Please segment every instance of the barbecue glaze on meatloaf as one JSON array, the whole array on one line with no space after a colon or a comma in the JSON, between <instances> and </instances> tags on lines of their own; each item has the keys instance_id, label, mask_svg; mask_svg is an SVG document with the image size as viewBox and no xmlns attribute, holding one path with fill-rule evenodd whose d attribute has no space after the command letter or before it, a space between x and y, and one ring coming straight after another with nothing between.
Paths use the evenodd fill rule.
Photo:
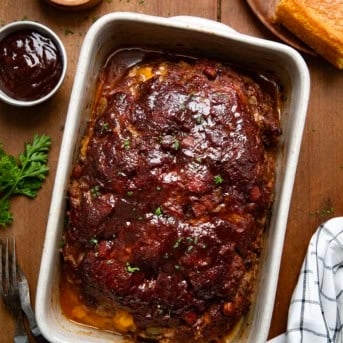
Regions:
<instances>
[{"instance_id":1,"label":"barbecue glaze on meatloaf","mask_svg":"<svg viewBox=\"0 0 343 343\"><path fill-rule=\"evenodd\" d=\"M129 67L117 66L118 54L108 61L102 72L96 103L82 146L79 160L73 169L69 191L67 223L63 250L64 264L64 276L61 289L69 288L76 292L78 300L88 312L114 320L100 328L120 332L132 337L134 341L182 342L187 341L208 342L230 331L249 308L258 258L262 244L262 236L273 199L275 148L280 133L277 96L257 82L232 68L214 61L171 57L155 54L146 56ZM101 327L84 315L71 318L84 323ZM68 301L64 300L64 308L67 313Z\"/></svg>"}]
</instances>

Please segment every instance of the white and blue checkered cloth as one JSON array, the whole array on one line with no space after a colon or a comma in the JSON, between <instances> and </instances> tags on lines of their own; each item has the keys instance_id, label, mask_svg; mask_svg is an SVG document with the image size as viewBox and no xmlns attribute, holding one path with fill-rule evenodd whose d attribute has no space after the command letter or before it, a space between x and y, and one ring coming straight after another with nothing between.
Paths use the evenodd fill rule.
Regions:
<instances>
[{"instance_id":1,"label":"white and blue checkered cloth","mask_svg":"<svg viewBox=\"0 0 343 343\"><path fill-rule=\"evenodd\" d=\"M343 217L338 217L330 220L321 225L311 239L310 244L301 271L298 282L294 291L290 305L288 317L287 332L269 341L269 343L343 343L343 232Z\"/></svg>"}]
</instances>

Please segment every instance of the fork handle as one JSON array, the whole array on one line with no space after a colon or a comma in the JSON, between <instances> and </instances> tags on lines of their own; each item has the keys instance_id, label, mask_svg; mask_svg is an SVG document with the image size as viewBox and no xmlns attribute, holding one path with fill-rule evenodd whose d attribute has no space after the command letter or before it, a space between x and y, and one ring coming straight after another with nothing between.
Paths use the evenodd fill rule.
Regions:
<instances>
[{"instance_id":1,"label":"fork handle","mask_svg":"<svg viewBox=\"0 0 343 343\"><path fill-rule=\"evenodd\" d=\"M27 335L23 336L15 336L14 341L14 343L29 343L29 341Z\"/></svg>"},{"instance_id":2,"label":"fork handle","mask_svg":"<svg viewBox=\"0 0 343 343\"><path fill-rule=\"evenodd\" d=\"M23 318L21 310L18 314L16 321L15 335L14 339L14 343L29 343L29 341L23 322Z\"/></svg>"}]
</instances>

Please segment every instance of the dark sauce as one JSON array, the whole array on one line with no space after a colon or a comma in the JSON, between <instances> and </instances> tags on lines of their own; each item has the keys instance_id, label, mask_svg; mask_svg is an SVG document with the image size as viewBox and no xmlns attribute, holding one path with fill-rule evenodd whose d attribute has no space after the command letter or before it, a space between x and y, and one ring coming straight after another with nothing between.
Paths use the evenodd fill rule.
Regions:
<instances>
[{"instance_id":1,"label":"dark sauce","mask_svg":"<svg viewBox=\"0 0 343 343\"><path fill-rule=\"evenodd\" d=\"M37 32L28 30L22 30L13 33L4 38L0 43L0 88L8 95L19 100L36 100L46 95L55 87L59 80L62 72L62 59L57 47L51 39Z\"/></svg>"},{"instance_id":2,"label":"dark sauce","mask_svg":"<svg viewBox=\"0 0 343 343\"><path fill-rule=\"evenodd\" d=\"M230 64L155 51L136 49L124 49L111 54L100 73L94 109L83 144L79 161L74 167L69 191L68 216L63 253L65 274L61 284L61 301L63 312L71 319L84 324L133 336L136 342L159 341L170 334L169 329L176 333L167 342L193 341L194 336L199 335L199 342L213 342L224 341L219 335L233 330L249 307L258 260L262 245L262 235L271 205L274 181L275 151L281 131L279 123L279 85L266 75L251 71L236 72L239 68Z\"/></svg>"}]
</instances>

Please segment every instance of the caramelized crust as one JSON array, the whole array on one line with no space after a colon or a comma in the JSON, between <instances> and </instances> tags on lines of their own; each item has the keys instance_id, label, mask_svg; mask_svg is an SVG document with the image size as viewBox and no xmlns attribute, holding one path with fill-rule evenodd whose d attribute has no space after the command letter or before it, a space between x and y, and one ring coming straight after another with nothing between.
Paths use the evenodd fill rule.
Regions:
<instances>
[{"instance_id":1,"label":"caramelized crust","mask_svg":"<svg viewBox=\"0 0 343 343\"><path fill-rule=\"evenodd\" d=\"M280 132L276 100L253 80L220 63L204 60L177 60L166 58L142 62L124 72L121 78L113 79L114 63L109 62L102 75L103 87L81 151L80 158L73 171L69 192L69 211L63 251L65 272L70 282L78 289L81 300L87 307L99 312L115 313L119 310L129 314L132 319L124 329L114 325L114 329L133 336L136 341L147 339L180 342L185 340L205 342L230 330L248 310L261 242L261 237L272 201L274 178L274 147Z\"/></svg>"}]
</instances>

